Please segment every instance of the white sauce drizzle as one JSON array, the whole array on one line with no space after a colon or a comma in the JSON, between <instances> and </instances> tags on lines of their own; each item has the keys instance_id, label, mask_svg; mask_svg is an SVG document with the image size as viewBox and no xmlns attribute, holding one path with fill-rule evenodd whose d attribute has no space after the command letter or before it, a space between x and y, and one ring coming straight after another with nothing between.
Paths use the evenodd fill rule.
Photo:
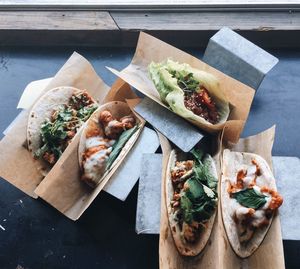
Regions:
<instances>
[{"instance_id":1,"label":"white sauce drizzle","mask_svg":"<svg viewBox=\"0 0 300 269\"><path fill-rule=\"evenodd\" d=\"M107 147L108 147L112 146L115 142L115 140L106 140L101 136L94 136L96 137L91 137L86 139L85 148L88 149L94 147L101 146L99 145L103 145Z\"/></svg>"},{"instance_id":2,"label":"white sauce drizzle","mask_svg":"<svg viewBox=\"0 0 300 269\"><path fill-rule=\"evenodd\" d=\"M84 166L85 175L89 178L94 182L100 179L101 177L105 172L106 164L108 157L112 150L112 147L108 147L110 148L103 149L97 152L92 155L85 161Z\"/></svg>"},{"instance_id":3,"label":"white sauce drizzle","mask_svg":"<svg viewBox=\"0 0 300 269\"><path fill-rule=\"evenodd\" d=\"M235 215L236 213L236 217L240 220L243 220L244 219L246 214L248 214L249 210L250 209L242 206L239 206L236 210Z\"/></svg>"},{"instance_id":4,"label":"white sauce drizzle","mask_svg":"<svg viewBox=\"0 0 300 269\"><path fill-rule=\"evenodd\" d=\"M116 120L113 120L109 122L105 128L105 134L108 136L112 133L114 128L120 124L120 122Z\"/></svg>"}]
</instances>

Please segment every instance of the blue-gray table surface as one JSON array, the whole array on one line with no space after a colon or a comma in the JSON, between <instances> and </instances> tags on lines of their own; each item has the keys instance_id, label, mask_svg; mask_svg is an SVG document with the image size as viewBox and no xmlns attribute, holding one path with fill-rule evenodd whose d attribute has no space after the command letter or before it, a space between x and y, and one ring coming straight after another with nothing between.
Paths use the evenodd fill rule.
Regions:
<instances>
[{"instance_id":1,"label":"blue-gray table surface","mask_svg":"<svg viewBox=\"0 0 300 269\"><path fill-rule=\"evenodd\" d=\"M27 269L42 268L140 268L158 268L158 236L152 235L136 235L135 230L135 220L137 193L137 184L126 201L122 202L103 192L97 198L77 223L69 220L40 199L36 201L1 179L0 184L0 225L6 230L0 229L0 269L15 268L19 265ZM0 139L4 130L18 113L16 106L24 88L29 82L53 76L64 63L74 50L86 57L93 65L96 71L109 86L114 82L115 76L107 70L105 66L121 69L129 64L135 49L87 48L38 48L0 48ZM298 140L300 127L300 51L282 50L269 51L280 60L279 64L267 75L257 92L242 136L252 135L276 124L276 135L273 151L274 156L295 156L300 157L300 144ZM286 268L300 268L300 241L284 241ZM183 49L202 59L203 49Z\"/></svg>"}]
</instances>

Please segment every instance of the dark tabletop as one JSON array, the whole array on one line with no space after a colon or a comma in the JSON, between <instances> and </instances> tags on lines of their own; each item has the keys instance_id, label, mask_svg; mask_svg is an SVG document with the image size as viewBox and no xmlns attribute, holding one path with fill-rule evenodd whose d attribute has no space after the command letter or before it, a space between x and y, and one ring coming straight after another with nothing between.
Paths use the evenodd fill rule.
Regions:
<instances>
[{"instance_id":1,"label":"dark tabletop","mask_svg":"<svg viewBox=\"0 0 300 269\"><path fill-rule=\"evenodd\" d=\"M97 198L77 222L71 221L40 199L36 200L29 197L5 181L0 179L0 223L6 230L0 229L0 269L15 268L19 265L27 269L44 268L125 268L158 268L158 236L148 235L136 235L135 230L135 217L137 194L137 184L126 201L122 202L103 192ZM0 139L4 130L18 113L16 106L24 88L29 82L53 76L64 63L75 49L90 61L99 75L109 86L114 82L115 76L107 70L105 66L121 69L129 64L135 49L75 48L1 48L0 53ZM300 157L300 145L298 141L300 128L300 51L280 50L274 50L270 52L281 60L267 76L256 94L244 132L243 136L252 135L276 124L276 137L273 150L273 155L284 156L295 156ZM300 268L300 243L296 241L284 241L286 268ZM184 49L197 57L202 58L203 49L194 50Z\"/></svg>"}]
</instances>

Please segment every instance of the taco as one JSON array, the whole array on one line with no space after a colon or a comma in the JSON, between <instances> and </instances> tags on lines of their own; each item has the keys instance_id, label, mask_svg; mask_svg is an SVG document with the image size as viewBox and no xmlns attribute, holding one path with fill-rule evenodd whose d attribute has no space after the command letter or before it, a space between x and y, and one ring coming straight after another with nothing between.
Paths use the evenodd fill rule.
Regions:
<instances>
[{"instance_id":1,"label":"taco","mask_svg":"<svg viewBox=\"0 0 300 269\"><path fill-rule=\"evenodd\" d=\"M229 104L224 95L220 89L220 84L216 77L211 74L191 67L187 64L180 64L169 59L160 63L152 62L149 66L149 70L150 76L160 96L162 102L169 106L172 111L184 118L185 118L199 126L208 126L225 123L229 115Z\"/></svg>"},{"instance_id":2,"label":"taco","mask_svg":"<svg viewBox=\"0 0 300 269\"><path fill-rule=\"evenodd\" d=\"M132 112L126 103L118 101L114 101L101 106L96 110L87 122L81 135L78 151L79 163L82 170L82 174L81 179L92 187L96 187L113 168L119 164L121 159L126 155L133 145L137 138L142 128L141 122L139 120Z\"/></svg>"},{"instance_id":3,"label":"taco","mask_svg":"<svg viewBox=\"0 0 300 269\"><path fill-rule=\"evenodd\" d=\"M214 161L211 156L207 154L203 157L203 153L198 149L193 149L190 153L186 154L175 150L171 151L168 164L166 179L166 199L169 224L175 244L180 254L186 256L196 256L203 250L210 236L213 227L216 211L218 198L217 191L218 179L216 167Z\"/></svg>"},{"instance_id":4,"label":"taco","mask_svg":"<svg viewBox=\"0 0 300 269\"><path fill-rule=\"evenodd\" d=\"M228 239L235 253L239 256L243 258L249 257L261 244L269 229L276 210L281 206L283 199L276 190L276 186L274 177L266 161L260 156L252 153L234 152L227 149L223 153L221 189L221 201L223 221Z\"/></svg>"},{"instance_id":5,"label":"taco","mask_svg":"<svg viewBox=\"0 0 300 269\"><path fill-rule=\"evenodd\" d=\"M98 107L97 103L92 98L86 91L71 87L60 87L50 90L40 97L31 110L29 116L27 130L27 145L30 152L32 152L34 158L39 160L43 168L47 170L49 169L55 164L74 137L79 129L83 124Z\"/></svg>"}]
</instances>

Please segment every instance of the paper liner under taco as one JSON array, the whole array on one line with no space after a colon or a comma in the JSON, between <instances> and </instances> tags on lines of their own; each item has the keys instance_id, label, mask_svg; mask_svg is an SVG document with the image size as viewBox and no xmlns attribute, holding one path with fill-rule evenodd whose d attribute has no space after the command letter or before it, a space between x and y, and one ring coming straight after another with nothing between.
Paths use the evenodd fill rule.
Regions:
<instances>
[{"instance_id":1,"label":"paper liner under taco","mask_svg":"<svg viewBox=\"0 0 300 269\"><path fill-rule=\"evenodd\" d=\"M172 150L169 157L167 169L165 182L166 196L166 203L170 229L174 240L175 245L179 253L184 256L195 256L201 253L208 241L213 227L216 214L217 210L216 206L215 211L208 221L205 224L205 231L202 231L198 240L194 243L190 243L183 240L180 229L179 225L174 218L174 214L172 211L171 203L174 192L174 189L172 184L171 175L171 170L175 165L176 160L186 160L186 154L182 153L182 157L174 150ZM210 171L215 178L218 178L217 172L215 164L213 160L210 156L204 158L210 158L211 162L211 167Z\"/></svg>"},{"instance_id":2,"label":"paper liner under taco","mask_svg":"<svg viewBox=\"0 0 300 269\"><path fill-rule=\"evenodd\" d=\"M96 181L88 180L83 180L92 187L96 187L99 183L103 181L110 171L117 168L133 146L142 131L143 125L137 116L133 114L128 104L120 101L112 101L101 106L94 112L86 123L85 123L83 131L82 131L78 148L79 164L83 173L83 155L86 149L86 142L87 140L86 135L89 130L96 128L101 130L101 135L104 135L104 130L99 124L98 120L99 116L102 111L109 111L116 120L118 120L123 117L129 115L135 117L135 125L136 131L131 135L129 139L123 147L119 154L112 164L110 165L109 169L104 168L104 172L101 176L97 177Z\"/></svg>"},{"instance_id":3,"label":"paper liner under taco","mask_svg":"<svg viewBox=\"0 0 300 269\"><path fill-rule=\"evenodd\" d=\"M51 118L53 111L57 110L64 105L68 104L72 95L77 94L83 93L84 91L73 87L67 86L62 86L50 90L40 97L34 105L31 110L29 114L27 130L27 146L29 151L35 156L35 154L40 148L42 143L41 136L41 127L45 120ZM51 165L42 159L37 157L37 162L39 162L40 167L38 168L43 175L46 175L49 170L51 169ZM94 104L96 102L93 100Z\"/></svg>"},{"instance_id":4,"label":"paper liner under taco","mask_svg":"<svg viewBox=\"0 0 300 269\"><path fill-rule=\"evenodd\" d=\"M237 203L234 198L230 198L229 194L227 190L228 180L231 178L236 178L237 173L242 165L250 165L253 158L256 160L260 167L261 175L257 179L257 186L266 186L271 189L276 190L275 179L270 168L265 160L261 156L252 153L238 152L233 152L227 149L225 149L223 153L221 186L221 192L220 190L221 197L222 217L227 236L232 248L237 255L242 258L247 258L255 252L263 241L272 223L274 212L273 212L268 225L263 227L257 228L254 232L253 236L247 243L241 243L238 236L237 227L233 217Z\"/></svg>"}]
</instances>

